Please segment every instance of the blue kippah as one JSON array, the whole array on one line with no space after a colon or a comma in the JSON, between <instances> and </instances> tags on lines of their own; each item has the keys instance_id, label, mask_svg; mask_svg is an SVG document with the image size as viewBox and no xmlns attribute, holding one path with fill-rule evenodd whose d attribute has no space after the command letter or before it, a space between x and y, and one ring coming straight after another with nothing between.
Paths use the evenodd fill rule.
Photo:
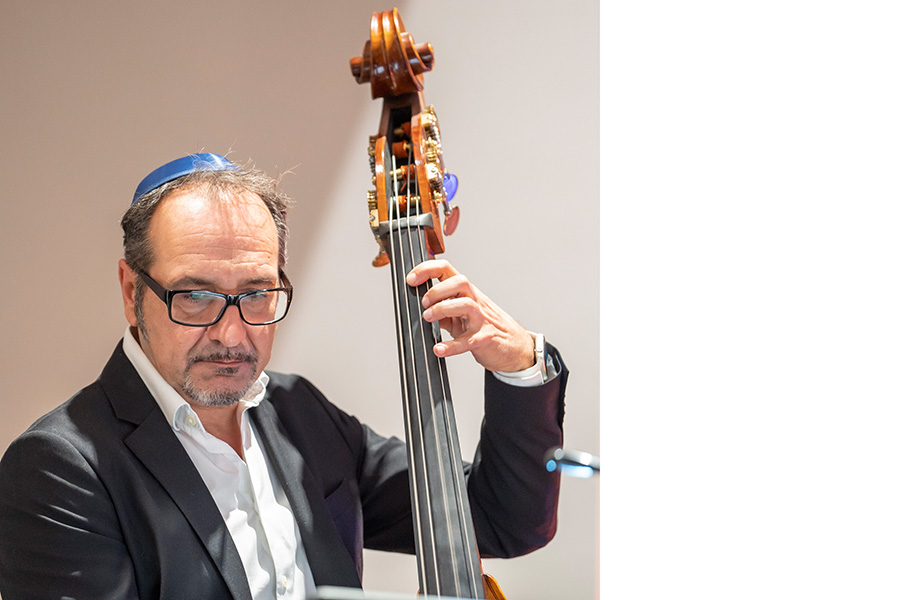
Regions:
<instances>
[{"instance_id":1,"label":"blue kippah","mask_svg":"<svg viewBox=\"0 0 900 600\"><path fill-rule=\"evenodd\" d=\"M222 156L211 153L196 153L172 161L154 170L141 181L137 187L132 201L132 205L146 194L162 185L180 177L196 171L237 171L242 169Z\"/></svg>"}]
</instances>

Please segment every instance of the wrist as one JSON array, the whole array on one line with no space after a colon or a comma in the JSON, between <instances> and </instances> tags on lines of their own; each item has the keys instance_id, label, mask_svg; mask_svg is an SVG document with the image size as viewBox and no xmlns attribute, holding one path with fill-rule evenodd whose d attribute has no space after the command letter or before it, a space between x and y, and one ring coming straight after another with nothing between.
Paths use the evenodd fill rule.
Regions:
<instances>
[{"instance_id":1,"label":"wrist","mask_svg":"<svg viewBox=\"0 0 900 600\"><path fill-rule=\"evenodd\" d=\"M551 373L548 368L544 336L538 333L527 332L532 339L532 352L526 361L524 358L520 365L529 364L522 369L513 371L494 371L494 375L503 381L512 385L529 387L540 385L548 381L555 372Z\"/></svg>"}]
</instances>

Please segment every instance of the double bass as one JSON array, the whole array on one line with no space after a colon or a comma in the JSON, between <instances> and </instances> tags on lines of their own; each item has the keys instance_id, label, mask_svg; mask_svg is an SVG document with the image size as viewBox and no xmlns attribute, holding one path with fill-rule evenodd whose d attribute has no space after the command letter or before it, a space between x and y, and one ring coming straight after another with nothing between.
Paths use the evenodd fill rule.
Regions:
<instances>
[{"instance_id":1,"label":"double bass","mask_svg":"<svg viewBox=\"0 0 900 600\"><path fill-rule=\"evenodd\" d=\"M374 189L368 192L369 222L379 248L374 266L391 266L403 409L410 470L410 488L420 593L428 595L473 598L505 599L494 579L482 573L470 510L445 361L430 350L440 338L439 326L423 319L422 297L430 288L430 281L414 288L406 284L405 276L415 265L444 251L444 240L456 227L460 210L450 205L457 180L444 169L439 124L433 107L423 102L424 73L432 69L435 59L431 43L416 45L396 9L372 15L370 35L361 56L350 59L351 71L359 84L370 84L373 99L384 99L378 134L370 137L368 151Z\"/></svg>"}]
</instances>

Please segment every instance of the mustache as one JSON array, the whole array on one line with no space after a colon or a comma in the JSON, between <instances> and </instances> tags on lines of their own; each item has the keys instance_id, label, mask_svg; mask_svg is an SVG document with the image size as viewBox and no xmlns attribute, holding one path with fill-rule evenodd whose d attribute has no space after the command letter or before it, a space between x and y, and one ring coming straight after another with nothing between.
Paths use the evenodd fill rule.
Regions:
<instances>
[{"instance_id":1,"label":"mustache","mask_svg":"<svg viewBox=\"0 0 900 600\"><path fill-rule=\"evenodd\" d=\"M189 360L190 364L194 364L198 362L220 362L224 361L235 362L246 362L254 365L258 363L259 357L255 352L242 350L224 349L198 353L191 356Z\"/></svg>"}]
</instances>

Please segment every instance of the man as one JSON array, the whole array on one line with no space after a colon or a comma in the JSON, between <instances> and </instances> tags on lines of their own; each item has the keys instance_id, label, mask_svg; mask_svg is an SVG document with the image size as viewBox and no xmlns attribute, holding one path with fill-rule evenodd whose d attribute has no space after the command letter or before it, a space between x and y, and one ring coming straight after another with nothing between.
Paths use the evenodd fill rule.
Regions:
<instances>
[{"instance_id":1,"label":"man","mask_svg":"<svg viewBox=\"0 0 900 600\"><path fill-rule=\"evenodd\" d=\"M360 586L363 547L414 552L405 446L400 441L381 437L327 401L310 383L300 377L262 371L270 358L276 325L288 312L292 289L285 272L286 199L275 190L275 182L258 171L241 169L219 155L197 154L167 163L142 181L124 218L125 256L119 263L119 277L128 329L97 381L37 422L10 446L0 463L0 592L5 600L24 598L302 598L317 585ZM527 332L444 261L428 261L411 270L407 282L416 286L430 278L439 280L423 298L426 320L439 322L453 337L434 346L437 356L452 356L469 350L486 371L486 411L481 448L468 472L468 489L480 551L486 556L513 556L545 545L554 533L559 478L541 469L542 452L561 443L562 402L566 372L560 357L548 346L544 365L540 337Z\"/></svg>"}]
</instances>

